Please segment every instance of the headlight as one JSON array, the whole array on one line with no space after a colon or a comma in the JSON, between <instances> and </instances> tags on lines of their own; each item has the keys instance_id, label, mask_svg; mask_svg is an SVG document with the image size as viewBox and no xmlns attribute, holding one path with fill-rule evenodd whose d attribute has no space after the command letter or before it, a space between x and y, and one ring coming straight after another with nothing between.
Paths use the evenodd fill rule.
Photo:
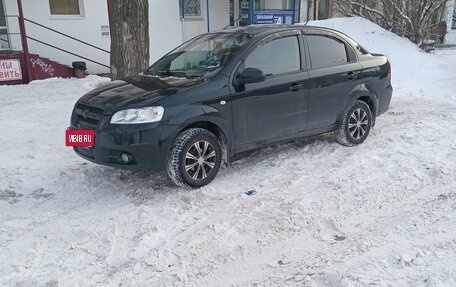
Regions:
<instances>
[{"instance_id":1,"label":"headlight","mask_svg":"<svg viewBox=\"0 0 456 287\"><path fill-rule=\"evenodd\" d=\"M163 116L164 112L164 108L160 106L152 106L154 107L149 107L134 109L128 109L120 111L114 114L111 119L110 124L136 124L157 122L161 120Z\"/></svg>"}]
</instances>

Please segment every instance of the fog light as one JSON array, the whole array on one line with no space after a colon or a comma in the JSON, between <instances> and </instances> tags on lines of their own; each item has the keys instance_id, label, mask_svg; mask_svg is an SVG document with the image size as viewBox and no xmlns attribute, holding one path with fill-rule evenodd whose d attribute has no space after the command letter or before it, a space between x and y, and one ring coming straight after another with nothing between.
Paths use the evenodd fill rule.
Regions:
<instances>
[{"instance_id":1,"label":"fog light","mask_svg":"<svg viewBox=\"0 0 456 287\"><path fill-rule=\"evenodd\" d=\"M131 162L133 158L132 157L132 156L126 153L122 153L121 155L121 159L124 164L127 164Z\"/></svg>"}]
</instances>

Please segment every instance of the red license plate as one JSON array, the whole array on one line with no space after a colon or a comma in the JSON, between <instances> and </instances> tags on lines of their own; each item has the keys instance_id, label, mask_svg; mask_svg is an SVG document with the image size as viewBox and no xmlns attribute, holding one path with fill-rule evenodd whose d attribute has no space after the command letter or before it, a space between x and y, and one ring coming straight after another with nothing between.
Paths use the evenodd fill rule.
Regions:
<instances>
[{"instance_id":1,"label":"red license plate","mask_svg":"<svg viewBox=\"0 0 456 287\"><path fill-rule=\"evenodd\" d=\"M95 134L94 130L74 129L67 129L66 132L66 146L87 147L93 147L95 143Z\"/></svg>"}]
</instances>

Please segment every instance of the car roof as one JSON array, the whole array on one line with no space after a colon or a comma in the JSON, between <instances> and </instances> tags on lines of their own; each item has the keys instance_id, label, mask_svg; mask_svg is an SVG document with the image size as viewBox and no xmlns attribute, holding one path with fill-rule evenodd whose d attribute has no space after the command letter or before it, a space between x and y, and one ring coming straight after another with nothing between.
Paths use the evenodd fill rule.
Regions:
<instances>
[{"instance_id":1,"label":"car roof","mask_svg":"<svg viewBox=\"0 0 456 287\"><path fill-rule=\"evenodd\" d=\"M296 24L271 24L251 25L239 27L234 27L216 31L211 33L231 33L235 34L240 33L245 33L253 35L256 35L268 33L272 33L289 30L294 30L298 29L303 30L316 30L336 32L341 33L335 30L323 27L313 26L308 26L302 23Z\"/></svg>"},{"instance_id":2,"label":"car roof","mask_svg":"<svg viewBox=\"0 0 456 287\"><path fill-rule=\"evenodd\" d=\"M299 23L295 24L271 24L251 25L239 27L234 27L207 33L210 34L222 33L237 34L244 33L252 35L259 38L265 36L279 32L290 30L301 30L305 32L309 32L313 33L318 32L328 33L332 35L337 35L341 37L350 43L354 47L359 46L359 44L347 35L344 33L337 30L325 27L317 26L309 26L303 23Z\"/></svg>"}]
</instances>

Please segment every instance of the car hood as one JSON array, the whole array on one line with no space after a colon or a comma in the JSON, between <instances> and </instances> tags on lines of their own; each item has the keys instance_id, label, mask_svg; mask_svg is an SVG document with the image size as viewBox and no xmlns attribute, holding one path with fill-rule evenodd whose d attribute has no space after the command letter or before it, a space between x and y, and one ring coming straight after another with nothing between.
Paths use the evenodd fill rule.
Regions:
<instances>
[{"instance_id":1,"label":"car hood","mask_svg":"<svg viewBox=\"0 0 456 287\"><path fill-rule=\"evenodd\" d=\"M171 77L161 78L153 76L139 75L138 76L126 78L121 80L117 80L105 85L103 85L89 92L79 99L78 103L103 109L105 114L110 114L120 108L126 108L142 106L146 106L155 102L160 99L197 85L204 81L200 78L191 79Z\"/></svg>"}]
</instances>

